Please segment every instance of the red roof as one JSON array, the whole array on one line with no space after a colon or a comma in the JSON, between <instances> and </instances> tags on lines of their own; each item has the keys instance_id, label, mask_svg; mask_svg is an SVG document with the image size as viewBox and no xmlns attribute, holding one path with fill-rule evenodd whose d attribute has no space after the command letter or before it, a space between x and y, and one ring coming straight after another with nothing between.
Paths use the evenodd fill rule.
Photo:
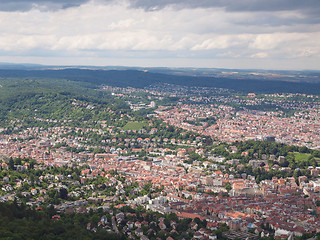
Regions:
<instances>
[{"instance_id":1,"label":"red roof","mask_svg":"<svg viewBox=\"0 0 320 240\"><path fill-rule=\"evenodd\" d=\"M202 220L204 219L201 215L192 213L183 212L179 212L177 215L178 217L183 218L189 218L193 219L198 217L201 221Z\"/></svg>"}]
</instances>

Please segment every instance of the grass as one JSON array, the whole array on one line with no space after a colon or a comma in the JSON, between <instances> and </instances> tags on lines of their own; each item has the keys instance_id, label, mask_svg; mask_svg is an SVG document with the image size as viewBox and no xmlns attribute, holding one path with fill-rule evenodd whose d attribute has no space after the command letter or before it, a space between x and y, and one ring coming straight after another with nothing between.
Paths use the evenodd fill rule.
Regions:
<instances>
[{"instance_id":1,"label":"grass","mask_svg":"<svg viewBox=\"0 0 320 240\"><path fill-rule=\"evenodd\" d=\"M294 152L293 155L294 153L295 161L299 162L297 161L302 161L306 160L313 155L306 153L304 153ZM316 157L313 158L317 161L320 161L320 158Z\"/></svg>"},{"instance_id":2,"label":"grass","mask_svg":"<svg viewBox=\"0 0 320 240\"><path fill-rule=\"evenodd\" d=\"M137 121L132 121L134 122L129 122L122 128L125 130L139 130L143 128L145 125L146 127L146 123Z\"/></svg>"},{"instance_id":3,"label":"grass","mask_svg":"<svg viewBox=\"0 0 320 240\"><path fill-rule=\"evenodd\" d=\"M304 153L294 152L294 156L296 161L300 161L307 160L311 155L312 154Z\"/></svg>"},{"instance_id":4,"label":"grass","mask_svg":"<svg viewBox=\"0 0 320 240\"><path fill-rule=\"evenodd\" d=\"M296 164L297 163L302 166L310 166L315 164L317 166L320 166L320 158L316 157L314 157L310 154L306 153L293 152L292 154L293 154ZM314 159L316 163L312 160L311 159L311 158L315 158Z\"/></svg>"}]
</instances>

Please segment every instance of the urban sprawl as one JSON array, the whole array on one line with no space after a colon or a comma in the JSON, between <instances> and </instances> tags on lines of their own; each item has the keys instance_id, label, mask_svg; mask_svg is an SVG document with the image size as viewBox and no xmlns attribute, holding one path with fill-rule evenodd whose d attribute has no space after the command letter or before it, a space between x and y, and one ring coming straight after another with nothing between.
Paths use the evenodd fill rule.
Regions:
<instances>
[{"instance_id":1,"label":"urban sprawl","mask_svg":"<svg viewBox=\"0 0 320 240\"><path fill-rule=\"evenodd\" d=\"M111 92L111 96L126 100L132 111L152 110L147 120L140 125L130 116L132 127L114 127L102 119L93 127L71 127L65 120L34 118L37 122L60 123L60 126L38 127L25 127L18 119L11 122L14 127L10 132L7 127L0 128L0 154L2 172L0 201L5 202L17 199L38 210L49 202L57 212L51 219L58 222L62 213L84 213L101 208L108 213L97 222L86 222L87 231L94 231L103 227L107 232L122 233L127 239L151 239L154 223L161 231L167 240L173 239L174 230L179 235L177 220L165 221L165 216L175 213L178 219L189 219L187 230L191 239L216 239L221 237L216 231L223 226L228 226L222 237L232 239L255 239L272 236L279 239L291 239L320 232L320 158L318 153L320 148L320 105L318 96L299 94L236 94L225 89L187 88L172 85L158 86L154 85L143 90L103 86L100 91ZM264 142L268 144L286 144L301 149L306 148L311 150L305 151L292 150L288 156L284 156L276 152L252 152L243 149L238 145L241 141ZM148 212L156 212L164 215L153 222L145 217L140 221L134 218L135 213L126 212L126 207L143 209L146 217ZM303 167L290 165L289 155L307 163ZM260 172L277 172L271 178L257 179ZM82 105L75 99L72 104L94 111L94 105ZM60 198L56 201L51 201L53 191L60 191ZM32 170L43 174L31 178L27 173ZM102 140L97 144L92 140L93 136L100 136ZM62 191L67 191L67 197L61 197ZM175 102L164 103L167 98ZM256 106L269 106L269 110ZM250 168L251 174L243 170ZM220 154L218 148L226 155Z\"/></svg>"}]
</instances>

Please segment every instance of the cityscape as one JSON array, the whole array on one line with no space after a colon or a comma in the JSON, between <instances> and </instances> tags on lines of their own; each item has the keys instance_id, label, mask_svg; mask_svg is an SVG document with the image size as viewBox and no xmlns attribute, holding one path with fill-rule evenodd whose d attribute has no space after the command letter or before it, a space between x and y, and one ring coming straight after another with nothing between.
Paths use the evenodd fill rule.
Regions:
<instances>
[{"instance_id":1,"label":"cityscape","mask_svg":"<svg viewBox=\"0 0 320 240\"><path fill-rule=\"evenodd\" d=\"M0 0L0 240L320 240L320 0L314 0L87 0Z\"/></svg>"},{"instance_id":2,"label":"cityscape","mask_svg":"<svg viewBox=\"0 0 320 240\"><path fill-rule=\"evenodd\" d=\"M18 105L11 104L12 111L2 119L0 154L2 161L1 202L17 201L37 211L45 211L50 206L52 222L59 222L65 215L97 213L97 217L83 224L83 230L92 233L104 231L109 234L116 234L122 239L256 239L260 238L273 239L301 238L319 233L320 195L320 149L319 95L285 93L281 94L239 93L225 89L199 87L194 89L170 84L160 90L158 86L149 86L144 89L114 87L104 85L94 91L98 91L126 104L123 109L113 109L112 105L78 98L39 93L33 105L26 101L29 113L21 104L19 99L14 99ZM52 96L57 103L49 107L53 110L42 107L52 103Z\"/></svg>"}]
</instances>

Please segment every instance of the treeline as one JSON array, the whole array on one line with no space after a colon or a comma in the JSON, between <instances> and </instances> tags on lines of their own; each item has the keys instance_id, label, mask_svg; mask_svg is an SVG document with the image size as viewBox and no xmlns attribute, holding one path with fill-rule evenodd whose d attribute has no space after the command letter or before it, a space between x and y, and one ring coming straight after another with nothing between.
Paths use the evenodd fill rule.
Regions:
<instances>
[{"instance_id":1,"label":"treeline","mask_svg":"<svg viewBox=\"0 0 320 240\"><path fill-rule=\"evenodd\" d=\"M110 239L108 240L117 239L125 239L124 236L113 233L109 233L102 229L97 229L96 232L86 230L86 224L96 218L97 213L91 212L87 214L77 214L63 215L60 220L55 221L51 219L56 213L53 207L46 208L36 211L27 207L26 205L17 203L15 200L13 203L0 203L0 239L23 239L56 240L77 239L81 240L94 239Z\"/></svg>"},{"instance_id":2,"label":"treeline","mask_svg":"<svg viewBox=\"0 0 320 240\"><path fill-rule=\"evenodd\" d=\"M273 93L278 92L295 93L320 94L320 83L293 82L270 80L260 80L258 81L250 79L238 79L196 76L181 76L157 73L147 72L132 70L99 70L77 69L63 69L61 70L0 70L0 76L10 78L44 78L67 79L73 81L85 83L92 87L103 84L112 86L123 87L128 87L143 88L152 84L157 84L166 83L184 86L212 87L221 88L225 88L245 92L260 92Z\"/></svg>"}]
</instances>

